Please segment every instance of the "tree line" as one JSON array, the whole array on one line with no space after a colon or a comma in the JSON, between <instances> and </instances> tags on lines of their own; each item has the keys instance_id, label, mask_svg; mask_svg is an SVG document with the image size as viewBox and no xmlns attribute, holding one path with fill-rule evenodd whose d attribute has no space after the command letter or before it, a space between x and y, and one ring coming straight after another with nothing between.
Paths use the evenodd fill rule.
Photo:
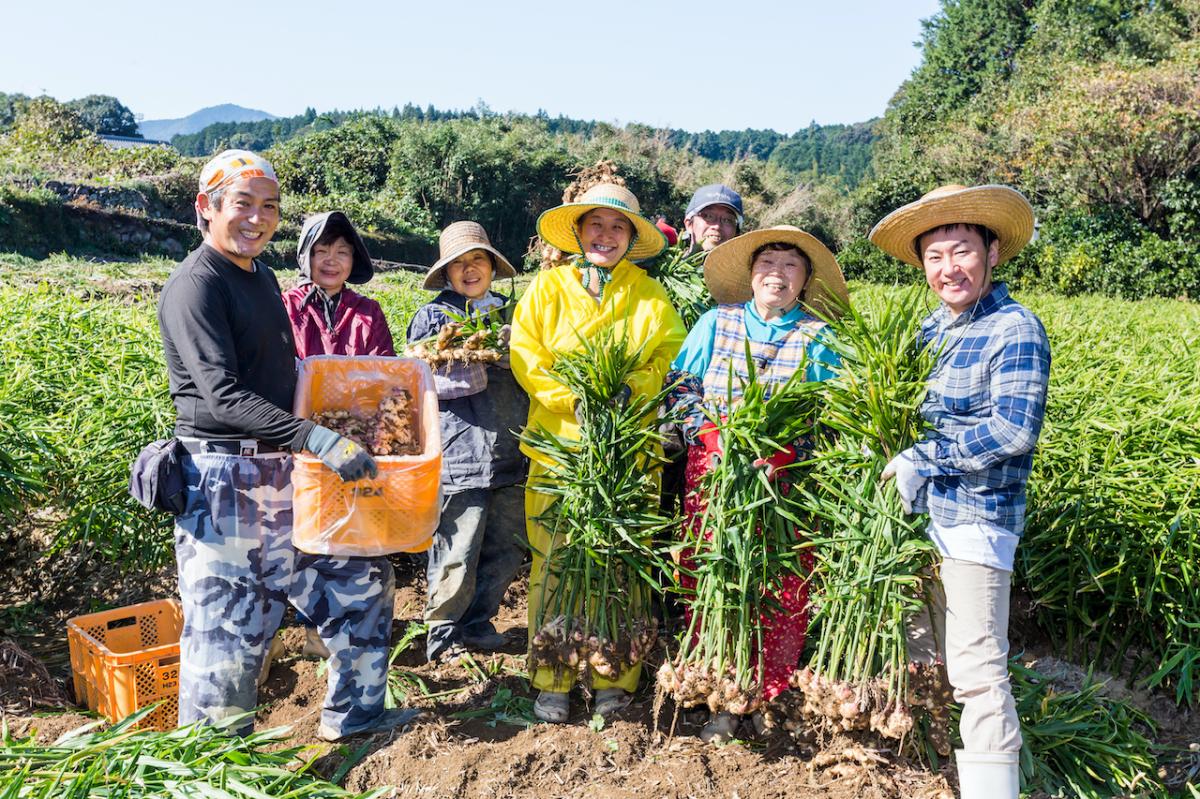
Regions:
<instances>
[{"instance_id":1,"label":"tree line","mask_svg":"<svg viewBox=\"0 0 1200 799\"><path fill-rule=\"evenodd\" d=\"M1065 293L1095 292L1128 297L1200 298L1200 0L943 0L939 12L924 22L921 63L895 93L882 118L853 126L811 126L786 137L772 131L683 132L534 115L496 114L482 104L463 112L416 106L321 114L312 109L294 118L211 127L185 142L202 156L227 145L263 150L274 162L284 184L286 218L338 206L379 236L432 238L447 223L468 217L483 222L510 258L521 257L540 211L557 204L572 175L604 158L613 161L650 214L661 214L678 226L690 192L703 183L725 182L744 194L749 225L794 224L814 232L836 250L847 276L888 282L920 280L918 272L889 258L865 241L866 232L886 213L943 183L1007 183L1031 198L1039 220L1037 240L999 274L1019 287L1038 287ZM180 153L107 154L72 137L70 160L62 131L89 128L80 110L43 103L22 129L19 108L30 101L0 94L0 148L10 175L25 168L32 179L66 168L71 174L122 181L179 163ZM39 161L38 146L55 151Z\"/></svg>"},{"instance_id":2,"label":"tree line","mask_svg":"<svg viewBox=\"0 0 1200 799\"><path fill-rule=\"evenodd\" d=\"M468 110L443 110L430 105L424 108L410 103L387 110L317 112L313 107L294 117L252 122L216 123L192 134L178 134L170 143L183 154L191 156L211 155L227 146L262 151L299 136L330 129L351 120L373 117L404 122L439 123L460 120L482 120L502 118L516 122L530 121L551 133L587 137L606 136L623 129L632 135L659 138L675 149L687 150L709 160L728 162L750 159L770 161L798 176L834 175L850 187L858 183L870 167L874 120L850 125L811 125L791 135L770 130L756 129L691 132L679 129L658 129L634 123L621 127L604 122L551 116L542 109L532 115L498 114L481 102Z\"/></svg>"}]
</instances>

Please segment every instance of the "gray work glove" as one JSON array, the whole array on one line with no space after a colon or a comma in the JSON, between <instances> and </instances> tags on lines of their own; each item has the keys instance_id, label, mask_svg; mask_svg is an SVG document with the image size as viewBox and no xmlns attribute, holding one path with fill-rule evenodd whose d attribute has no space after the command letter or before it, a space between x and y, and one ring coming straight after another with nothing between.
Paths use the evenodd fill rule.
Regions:
<instances>
[{"instance_id":1,"label":"gray work glove","mask_svg":"<svg viewBox=\"0 0 1200 799\"><path fill-rule=\"evenodd\" d=\"M366 477L375 478L378 473L377 464L365 448L350 439L345 437L326 427L315 425L309 434L303 448L310 451L341 478L343 482L353 482Z\"/></svg>"}]
</instances>

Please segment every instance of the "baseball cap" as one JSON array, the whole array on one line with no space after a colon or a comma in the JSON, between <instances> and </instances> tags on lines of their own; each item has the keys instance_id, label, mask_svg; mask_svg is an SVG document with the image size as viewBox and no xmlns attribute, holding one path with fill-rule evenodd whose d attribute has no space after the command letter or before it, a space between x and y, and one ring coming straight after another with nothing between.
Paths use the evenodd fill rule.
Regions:
<instances>
[{"instance_id":1,"label":"baseball cap","mask_svg":"<svg viewBox=\"0 0 1200 799\"><path fill-rule=\"evenodd\" d=\"M687 207L685 214L685 220L689 220L703 209L713 205L725 205L734 209L738 217L737 222L739 229L743 224L743 206L741 196L731 188L722 184L711 184L700 187L693 195Z\"/></svg>"}]
</instances>

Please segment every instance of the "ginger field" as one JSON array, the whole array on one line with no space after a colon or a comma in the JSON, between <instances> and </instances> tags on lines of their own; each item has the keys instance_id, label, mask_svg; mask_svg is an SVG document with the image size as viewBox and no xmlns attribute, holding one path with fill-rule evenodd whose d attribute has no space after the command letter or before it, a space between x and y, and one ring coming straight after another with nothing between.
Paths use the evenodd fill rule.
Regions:
<instances>
[{"instance_id":1,"label":"ginger field","mask_svg":"<svg viewBox=\"0 0 1200 799\"><path fill-rule=\"evenodd\" d=\"M1014 577L1014 674L1028 744L1022 765L1034 796L1200 796L1200 478L1200 305L1170 300L1134 301L1017 293L1045 322L1053 351L1048 413L1030 485L1030 514ZM64 619L93 610L169 595L173 588L170 528L126 497L127 465L144 443L167 434L172 418L154 315L155 296L173 265L170 261L90 262L58 256L42 261L0 255L0 509L6 560L0 568L0 643L9 639L50 669L37 680L0 657L0 706L10 735L0 747L0 796L56 795L18 790L16 764L32 762L33 750L89 720L67 704L52 716L16 699L18 682L68 682ZM897 757L857 741L826 741L745 730L745 740L718 749L702 746L695 735L702 720L668 705L656 715L650 686L616 722L600 724L580 710L565 729L533 723L525 671L524 584L511 588L498 626L510 642L500 654L439 667L423 662L419 625L424 573L419 558L399 557L392 698L424 712L406 733L355 748L317 745L314 733L324 681L317 664L298 658L299 640L271 673L257 727L291 726L295 744L319 746L275 759L289 765L315 757L313 772L353 793L391 785L398 796L801 796L943 796L954 787L938 766ZM415 274L389 271L365 288L382 303L399 343L412 313L428 298ZM852 302L869 309L897 290L854 283ZM279 743L264 735L260 754L229 753L230 762L267 762ZM346 795L341 788L316 783L295 787L301 797ZM156 758L183 758L179 748L157 741ZM99 752L112 745L99 738L77 748Z\"/></svg>"}]
</instances>

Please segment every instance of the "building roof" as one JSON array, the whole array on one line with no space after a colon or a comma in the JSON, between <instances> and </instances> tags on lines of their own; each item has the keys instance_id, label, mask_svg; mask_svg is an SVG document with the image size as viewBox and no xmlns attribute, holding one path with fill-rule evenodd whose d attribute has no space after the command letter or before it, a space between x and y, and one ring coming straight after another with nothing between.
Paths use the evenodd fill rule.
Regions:
<instances>
[{"instance_id":1,"label":"building roof","mask_svg":"<svg viewBox=\"0 0 1200 799\"><path fill-rule=\"evenodd\" d=\"M99 138L108 146L112 148L122 148L146 146L169 146L170 142L154 139L106 134L99 134Z\"/></svg>"}]
</instances>

